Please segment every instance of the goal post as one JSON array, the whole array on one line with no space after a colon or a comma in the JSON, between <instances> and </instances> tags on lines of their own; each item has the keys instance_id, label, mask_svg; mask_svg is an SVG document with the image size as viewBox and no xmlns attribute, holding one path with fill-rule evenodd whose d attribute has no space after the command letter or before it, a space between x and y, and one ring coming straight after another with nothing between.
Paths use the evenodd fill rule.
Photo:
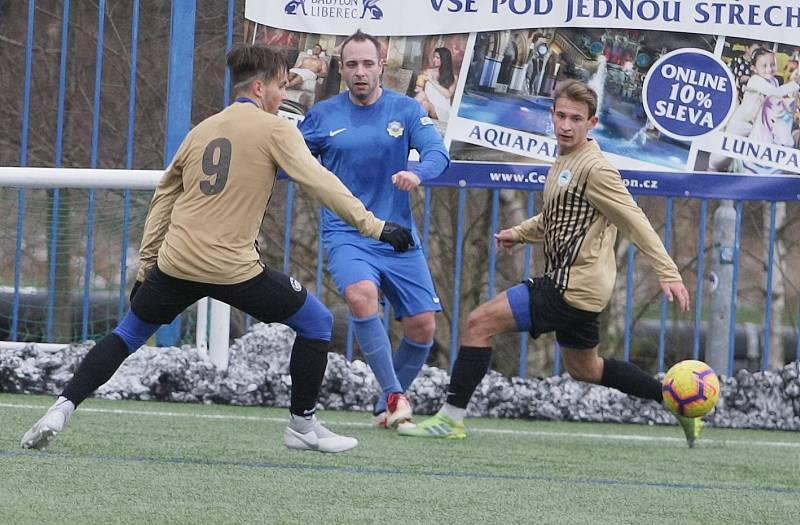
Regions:
<instances>
[{"instance_id":1,"label":"goal post","mask_svg":"<svg viewBox=\"0 0 800 525\"><path fill-rule=\"evenodd\" d=\"M164 173L160 170L0 167L0 204L6 212L3 220L6 225L0 232L0 348L16 348L33 343L54 352L72 342L101 337L112 331L128 307L126 290L135 274L136 254L152 192ZM230 306L215 300L198 302L197 324L194 332L196 347L218 368L227 368L230 327Z\"/></svg>"}]
</instances>

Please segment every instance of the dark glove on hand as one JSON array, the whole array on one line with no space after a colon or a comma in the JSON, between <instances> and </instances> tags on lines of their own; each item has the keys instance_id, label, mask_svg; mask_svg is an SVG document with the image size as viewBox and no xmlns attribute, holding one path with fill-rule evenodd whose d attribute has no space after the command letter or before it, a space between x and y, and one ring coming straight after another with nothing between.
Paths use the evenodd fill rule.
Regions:
<instances>
[{"instance_id":1,"label":"dark glove on hand","mask_svg":"<svg viewBox=\"0 0 800 525\"><path fill-rule=\"evenodd\" d=\"M129 298L129 300L131 303L135 295L142 283L141 281L137 280L134 284L131 290Z\"/></svg>"},{"instance_id":2,"label":"dark glove on hand","mask_svg":"<svg viewBox=\"0 0 800 525\"><path fill-rule=\"evenodd\" d=\"M395 251L400 252L404 252L406 251L415 244L410 229L404 227L396 223L387 221L384 226L379 239L381 241L392 245Z\"/></svg>"}]
</instances>

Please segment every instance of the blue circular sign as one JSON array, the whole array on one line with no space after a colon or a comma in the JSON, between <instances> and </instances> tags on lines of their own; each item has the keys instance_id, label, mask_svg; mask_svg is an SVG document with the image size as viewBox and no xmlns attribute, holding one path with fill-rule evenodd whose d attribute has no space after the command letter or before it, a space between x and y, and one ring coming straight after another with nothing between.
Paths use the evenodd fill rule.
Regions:
<instances>
[{"instance_id":1,"label":"blue circular sign","mask_svg":"<svg viewBox=\"0 0 800 525\"><path fill-rule=\"evenodd\" d=\"M720 59L707 51L700 49L689 48L674 51L664 55L650 68L643 85L644 101L644 108L649 118L660 131L670 137L681 140L690 140L719 129L723 126L734 109L735 83L732 73Z\"/></svg>"}]
</instances>

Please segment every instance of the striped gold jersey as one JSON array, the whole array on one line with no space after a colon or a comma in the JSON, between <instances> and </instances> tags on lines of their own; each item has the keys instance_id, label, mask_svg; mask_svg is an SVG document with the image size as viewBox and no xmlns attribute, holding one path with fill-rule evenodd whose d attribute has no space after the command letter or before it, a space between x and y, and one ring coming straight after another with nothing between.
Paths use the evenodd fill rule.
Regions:
<instances>
[{"instance_id":1,"label":"striped gold jersey","mask_svg":"<svg viewBox=\"0 0 800 525\"><path fill-rule=\"evenodd\" d=\"M544 242L545 275L553 280L567 303L582 310L599 312L604 309L610 299L616 276L616 265L614 247L618 229L649 258L660 282L678 282L682 280L677 268L649 221L627 190L617 169L604 156L595 140L589 140L586 144L567 154L559 155L548 173L543 193L543 207L541 213L512 228L517 241Z\"/></svg>"},{"instance_id":2,"label":"striped gold jersey","mask_svg":"<svg viewBox=\"0 0 800 525\"><path fill-rule=\"evenodd\" d=\"M250 102L237 102L200 123L188 133L158 185L150 206L140 251L141 266L136 279L143 280L156 261L163 272L177 278L213 284L235 284L257 276L262 270L256 240L275 184L277 171L280 167L294 180L301 184L315 197L366 236L378 239L384 225L330 172L311 155L299 130L287 120L265 112Z\"/></svg>"}]
</instances>

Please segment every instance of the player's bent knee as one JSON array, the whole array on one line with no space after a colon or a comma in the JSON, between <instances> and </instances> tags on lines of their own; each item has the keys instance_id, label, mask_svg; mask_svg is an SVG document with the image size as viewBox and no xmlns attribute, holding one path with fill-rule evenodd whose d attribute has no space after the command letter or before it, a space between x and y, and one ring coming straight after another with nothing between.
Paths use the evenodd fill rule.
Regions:
<instances>
[{"instance_id":1,"label":"player's bent knee","mask_svg":"<svg viewBox=\"0 0 800 525\"><path fill-rule=\"evenodd\" d=\"M475 337L484 337L494 335L490 333L489 327L487 325L488 318L480 307L469 313L466 325L466 334Z\"/></svg>"},{"instance_id":2,"label":"player's bent knee","mask_svg":"<svg viewBox=\"0 0 800 525\"><path fill-rule=\"evenodd\" d=\"M328 342L331 340L333 323L333 315L329 309L324 305L312 294L308 293L304 305L295 313L283 322L290 327L296 332L297 336L313 340L320 340Z\"/></svg>"},{"instance_id":3,"label":"player's bent knee","mask_svg":"<svg viewBox=\"0 0 800 525\"><path fill-rule=\"evenodd\" d=\"M123 320L112 332L123 340L128 349L129 353L133 353L145 343L156 331L160 325L146 322L139 317L130 309Z\"/></svg>"},{"instance_id":4,"label":"player's bent knee","mask_svg":"<svg viewBox=\"0 0 800 525\"><path fill-rule=\"evenodd\" d=\"M366 317L376 313L378 306L378 293L377 286L371 281L360 281L347 287L344 292L345 300L349 308L356 317Z\"/></svg>"},{"instance_id":5,"label":"player's bent knee","mask_svg":"<svg viewBox=\"0 0 800 525\"><path fill-rule=\"evenodd\" d=\"M436 326L435 318L432 312L428 314L420 314L408 320L404 325L404 336L418 344L423 344L433 340Z\"/></svg>"}]
</instances>

